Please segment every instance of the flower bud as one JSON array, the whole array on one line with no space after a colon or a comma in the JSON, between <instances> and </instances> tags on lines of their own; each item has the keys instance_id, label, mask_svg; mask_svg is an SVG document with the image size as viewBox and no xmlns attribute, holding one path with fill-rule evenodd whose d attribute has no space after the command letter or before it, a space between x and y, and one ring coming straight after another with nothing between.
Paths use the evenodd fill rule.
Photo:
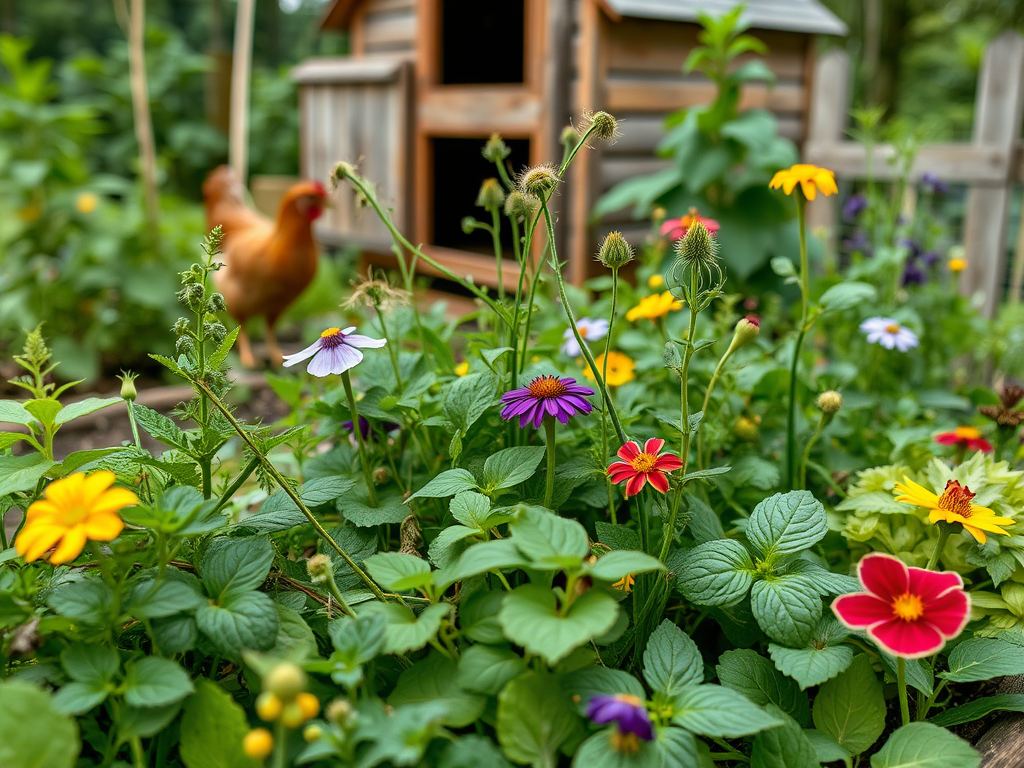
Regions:
<instances>
[{"instance_id":1,"label":"flower bud","mask_svg":"<svg viewBox=\"0 0 1024 768\"><path fill-rule=\"evenodd\" d=\"M611 269L619 269L633 260L635 254L632 246L626 241L621 232L613 231L606 236L598 251L598 260L607 267Z\"/></svg>"},{"instance_id":2,"label":"flower bud","mask_svg":"<svg viewBox=\"0 0 1024 768\"><path fill-rule=\"evenodd\" d=\"M582 131L584 134L591 130L593 132L590 134L603 141L608 141L614 138L618 135L616 119L608 113L603 111L596 112L585 112L583 116Z\"/></svg>"},{"instance_id":3,"label":"flower bud","mask_svg":"<svg viewBox=\"0 0 1024 768\"><path fill-rule=\"evenodd\" d=\"M740 417L737 421L733 428L733 432L736 437L742 440L751 441L757 440L759 433L758 425L752 420L746 417Z\"/></svg>"},{"instance_id":4,"label":"flower bud","mask_svg":"<svg viewBox=\"0 0 1024 768\"><path fill-rule=\"evenodd\" d=\"M351 164L343 161L337 163L334 168L331 175L331 180L335 182L339 181L343 181L354 176L355 174L355 167Z\"/></svg>"},{"instance_id":5,"label":"flower bud","mask_svg":"<svg viewBox=\"0 0 1024 768\"><path fill-rule=\"evenodd\" d=\"M755 315L748 315L740 320L735 327L734 336L734 344L736 348L745 344L759 335L760 329L760 319Z\"/></svg>"},{"instance_id":6,"label":"flower bud","mask_svg":"<svg viewBox=\"0 0 1024 768\"><path fill-rule=\"evenodd\" d=\"M832 416L840 410L842 406L842 395L838 392L831 389L820 394L815 402L818 409L828 416Z\"/></svg>"},{"instance_id":7,"label":"flower bud","mask_svg":"<svg viewBox=\"0 0 1024 768\"><path fill-rule=\"evenodd\" d=\"M390 472L387 467L376 467L372 473L372 479L375 486L385 485L391 478Z\"/></svg>"},{"instance_id":8,"label":"flower bud","mask_svg":"<svg viewBox=\"0 0 1024 768\"><path fill-rule=\"evenodd\" d=\"M303 737L306 742L309 743L315 742L321 738L323 734L323 730L319 725L311 724L306 726L303 732Z\"/></svg>"},{"instance_id":9,"label":"flower bud","mask_svg":"<svg viewBox=\"0 0 1024 768\"><path fill-rule=\"evenodd\" d=\"M511 218L531 218L539 207L539 201L535 197L523 194L517 190L511 192L506 199L505 204L505 214Z\"/></svg>"},{"instance_id":10,"label":"flower bud","mask_svg":"<svg viewBox=\"0 0 1024 768\"><path fill-rule=\"evenodd\" d=\"M138 375L128 371L122 371L122 374L118 377L121 382L121 387L120 394L122 398L127 401L135 401L138 393L134 383Z\"/></svg>"},{"instance_id":11,"label":"flower bud","mask_svg":"<svg viewBox=\"0 0 1024 768\"><path fill-rule=\"evenodd\" d=\"M306 563L307 571L313 583L322 583L328 579L333 567L331 560L327 555L321 554L316 554L309 558Z\"/></svg>"},{"instance_id":12,"label":"flower bud","mask_svg":"<svg viewBox=\"0 0 1024 768\"><path fill-rule=\"evenodd\" d=\"M291 729L295 729L301 726L306 720L302 707L295 701L291 701L284 706L280 718L281 723L286 727Z\"/></svg>"},{"instance_id":13,"label":"flower bud","mask_svg":"<svg viewBox=\"0 0 1024 768\"><path fill-rule=\"evenodd\" d=\"M274 741L271 734L267 729L261 728L257 728L248 732L244 738L243 743L243 749L246 755L257 760L262 760L268 757L271 753L273 749Z\"/></svg>"},{"instance_id":14,"label":"flower bud","mask_svg":"<svg viewBox=\"0 0 1024 768\"><path fill-rule=\"evenodd\" d=\"M487 178L482 184L476 201L476 205L490 211L499 211L505 203L506 195L499 182L496 178Z\"/></svg>"},{"instance_id":15,"label":"flower bud","mask_svg":"<svg viewBox=\"0 0 1024 768\"><path fill-rule=\"evenodd\" d=\"M310 693L304 692L297 695L295 702L299 707L305 720L309 720L318 715L320 711L320 703L316 696Z\"/></svg>"},{"instance_id":16,"label":"flower bud","mask_svg":"<svg viewBox=\"0 0 1024 768\"><path fill-rule=\"evenodd\" d=\"M504 142L499 134L495 132L491 134L482 151L483 157L494 163L499 163L509 156L511 151Z\"/></svg>"},{"instance_id":17,"label":"flower bud","mask_svg":"<svg viewBox=\"0 0 1024 768\"><path fill-rule=\"evenodd\" d=\"M472 217L467 216L462 218L461 223L461 228L463 233L468 235L473 233L477 227L478 222Z\"/></svg>"},{"instance_id":18,"label":"flower bud","mask_svg":"<svg viewBox=\"0 0 1024 768\"><path fill-rule=\"evenodd\" d=\"M290 662L281 662L268 675L265 681L266 689L283 700L290 701L305 689L307 680L305 672L295 664Z\"/></svg>"},{"instance_id":19,"label":"flower bud","mask_svg":"<svg viewBox=\"0 0 1024 768\"><path fill-rule=\"evenodd\" d=\"M353 709L349 701L342 699L336 699L328 705L325 711L325 716L327 720L340 727L345 727L353 715Z\"/></svg>"},{"instance_id":20,"label":"flower bud","mask_svg":"<svg viewBox=\"0 0 1024 768\"><path fill-rule=\"evenodd\" d=\"M551 192L560 181L554 166L546 163L531 167L522 172L517 179L518 188L524 194L542 197Z\"/></svg>"},{"instance_id":21,"label":"flower bud","mask_svg":"<svg viewBox=\"0 0 1024 768\"><path fill-rule=\"evenodd\" d=\"M269 722L275 720L280 716L283 706L282 700L274 694L264 690L257 699L255 708L256 712L260 719Z\"/></svg>"},{"instance_id":22,"label":"flower bud","mask_svg":"<svg viewBox=\"0 0 1024 768\"><path fill-rule=\"evenodd\" d=\"M570 153L575 150L580 140L580 136L576 129L571 125L567 125L562 130L560 137L560 142L566 154Z\"/></svg>"}]
</instances>

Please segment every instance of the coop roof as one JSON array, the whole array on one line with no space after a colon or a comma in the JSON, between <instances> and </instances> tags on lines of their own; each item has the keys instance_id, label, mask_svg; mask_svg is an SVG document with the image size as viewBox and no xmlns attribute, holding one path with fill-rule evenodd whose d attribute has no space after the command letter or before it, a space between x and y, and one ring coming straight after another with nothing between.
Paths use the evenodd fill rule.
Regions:
<instances>
[{"instance_id":1,"label":"coop roof","mask_svg":"<svg viewBox=\"0 0 1024 768\"><path fill-rule=\"evenodd\" d=\"M815 0L747 0L743 16L751 28L769 29L831 35L846 35L847 26L823 5ZM740 0L602 0L603 5L613 14L619 16L658 19L686 22L697 21L700 11L712 16L718 16L733 9L740 4Z\"/></svg>"}]
</instances>

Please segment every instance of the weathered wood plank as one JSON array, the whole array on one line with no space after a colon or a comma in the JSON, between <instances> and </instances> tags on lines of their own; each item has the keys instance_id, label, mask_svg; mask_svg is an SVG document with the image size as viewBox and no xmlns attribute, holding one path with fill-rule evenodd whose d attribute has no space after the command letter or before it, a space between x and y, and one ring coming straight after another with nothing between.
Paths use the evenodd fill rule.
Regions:
<instances>
[{"instance_id":1,"label":"weathered wood plank","mask_svg":"<svg viewBox=\"0 0 1024 768\"><path fill-rule=\"evenodd\" d=\"M399 14L376 14L368 13L362 26L362 43L366 53L402 50L412 51L416 35L416 17L413 12Z\"/></svg>"},{"instance_id":2,"label":"weathered wood plank","mask_svg":"<svg viewBox=\"0 0 1024 768\"><path fill-rule=\"evenodd\" d=\"M291 70L291 78L300 85L353 83L355 84L395 82L404 63L404 58L396 56L379 55L355 58L345 56L316 58L308 59Z\"/></svg>"},{"instance_id":3,"label":"weathered wood plank","mask_svg":"<svg viewBox=\"0 0 1024 768\"><path fill-rule=\"evenodd\" d=\"M831 149L842 140L850 102L850 62L846 53L837 49L825 54L817 60L811 82L810 113L808 117L808 136L803 148L804 159L808 162L815 163L834 170L833 158L830 153L827 159L815 160L815 146L826 145ZM836 200L822 196L811 203L807 210L807 224L810 229L823 229L827 234L830 246L835 246L836 230Z\"/></svg>"},{"instance_id":4,"label":"weathered wood plank","mask_svg":"<svg viewBox=\"0 0 1024 768\"><path fill-rule=\"evenodd\" d=\"M496 130L511 137L528 135L535 131L543 112L543 102L536 93L517 85L489 85L483 86L467 85L463 86L448 86L421 91L418 98L417 115L420 130L427 134L451 136L480 136Z\"/></svg>"},{"instance_id":5,"label":"weathered wood plank","mask_svg":"<svg viewBox=\"0 0 1024 768\"><path fill-rule=\"evenodd\" d=\"M717 87L711 82L682 79L650 79L630 76L609 78L607 85L607 109L612 112L650 112L661 113L670 110L710 103L716 97ZM804 103L804 88L798 83L780 83L772 88L759 84L751 84L744 87L740 101L740 109L762 108L786 112L800 112Z\"/></svg>"},{"instance_id":6,"label":"weathered wood plank","mask_svg":"<svg viewBox=\"0 0 1024 768\"><path fill-rule=\"evenodd\" d=\"M656 157L639 157L606 155L600 165L599 188L602 192L623 181L637 176L650 174L672 166L672 160Z\"/></svg>"},{"instance_id":7,"label":"weathered wood plank","mask_svg":"<svg viewBox=\"0 0 1024 768\"><path fill-rule=\"evenodd\" d=\"M913 177L931 170L944 180L974 183L999 183L1007 181L1013 169L1010 148L998 145L948 144L937 143L922 146L911 171ZM842 177L863 178L867 173L867 151L863 145L850 141L825 143L810 138L804 147L804 161L829 168ZM889 144L875 145L873 153L873 173L876 179L886 180L896 178L900 170L889 161L897 156L895 149Z\"/></svg>"}]
</instances>

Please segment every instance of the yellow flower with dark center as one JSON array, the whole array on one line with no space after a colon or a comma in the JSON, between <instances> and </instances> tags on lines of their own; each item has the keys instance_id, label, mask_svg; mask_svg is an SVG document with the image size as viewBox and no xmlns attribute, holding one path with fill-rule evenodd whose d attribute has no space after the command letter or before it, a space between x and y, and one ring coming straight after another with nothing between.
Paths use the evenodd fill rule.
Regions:
<instances>
[{"instance_id":1,"label":"yellow flower with dark center","mask_svg":"<svg viewBox=\"0 0 1024 768\"><path fill-rule=\"evenodd\" d=\"M88 540L111 541L119 535L124 525L119 513L121 509L139 503L136 495L127 489L111 487L116 479L115 473L104 470L90 474L76 473L51 483L46 489L43 499L36 501L27 510L25 524L15 542L16 551L28 561L39 559L49 548L59 545L49 559L52 564L57 565L72 561L80 554Z\"/></svg>"},{"instance_id":2,"label":"yellow flower with dark center","mask_svg":"<svg viewBox=\"0 0 1024 768\"><path fill-rule=\"evenodd\" d=\"M998 516L992 509L973 504L972 500L976 495L956 480L949 480L942 494L938 495L913 482L905 475L903 483L897 483L895 489L897 501L915 505L930 510L929 521L933 523L944 521L948 523L960 523L981 545L987 541L986 532L1009 536L1003 528L1014 524L1014 519Z\"/></svg>"},{"instance_id":3,"label":"yellow flower with dark center","mask_svg":"<svg viewBox=\"0 0 1024 768\"><path fill-rule=\"evenodd\" d=\"M631 322L640 319L649 319L653 321L666 315L671 311L679 310L684 306L683 302L677 300L670 292L666 291L660 294L656 294L642 298L638 305L630 309L626 315L626 319Z\"/></svg>"},{"instance_id":4,"label":"yellow flower with dark center","mask_svg":"<svg viewBox=\"0 0 1024 768\"><path fill-rule=\"evenodd\" d=\"M606 382L607 386L620 386L635 379L635 362L625 354L611 350L608 355ZM604 353L596 358L595 363L599 371L604 371ZM594 374L589 365L584 371L584 376L591 380L595 380Z\"/></svg>"},{"instance_id":5,"label":"yellow flower with dark center","mask_svg":"<svg viewBox=\"0 0 1024 768\"><path fill-rule=\"evenodd\" d=\"M774 176L769 184L770 188L777 189L781 187L786 195L790 195L798 184L805 198L810 201L815 199L818 191L826 196L837 194L838 190L833 172L810 164L795 164L790 169L778 171Z\"/></svg>"}]
</instances>

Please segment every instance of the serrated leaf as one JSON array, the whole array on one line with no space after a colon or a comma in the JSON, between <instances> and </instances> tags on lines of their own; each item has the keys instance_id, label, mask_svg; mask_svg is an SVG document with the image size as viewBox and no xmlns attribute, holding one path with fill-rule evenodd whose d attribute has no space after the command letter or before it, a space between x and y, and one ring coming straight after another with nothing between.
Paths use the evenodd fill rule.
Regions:
<instances>
[{"instance_id":1,"label":"serrated leaf","mask_svg":"<svg viewBox=\"0 0 1024 768\"><path fill-rule=\"evenodd\" d=\"M457 682L463 689L486 695L497 695L507 683L527 670L526 661L518 654L506 647L497 647L481 644L474 644L465 649L459 660L458 667Z\"/></svg>"},{"instance_id":2,"label":"serrated leaf","mask_svg":"<svg viewBox=\"0 0 1024 768\"><path fill-rule=\"evenodd\" d=\"M702 683L704 679L704 670L702 657L694 641L677 626L666 618L650 636L643 654L643 677L654 691L663 693L669 697L673 697L685 687Z\"/></svg>"},{"instance_id":3,"label":"serrated leaf","mask_svg":"<svg viewBox=\"0 0 1024 768\"><path fill-rule=\"evenodd\" d=\"M790 646L799 647L810 639L821 617L822 605L817 589L800 575L755 581L751 590L751 609L762 630L772 639Z\"/></svg>"},{"instance_id":4,"label":"serrated leaf","mask_svg":"<svg viewBox=\"0 0 1024 768\"><path fill-rule=\"evenodd\" d=\"M988 680L996 677L1024 674L1024 655L1020 646L995 638L970 638L958 644L950 653L948 659L948 670L939 675L953 682L970 682Z\"/></svg>"},{"instance_id":5,"label":"serrated leaf","mask_svg":"<svg viewBox=\"0 0 1024 768\"><path fill-rule=\"evenodd\" d=\"M824 508L808 491L792 491L784 494L776 494L757 504L746 526L746 537L764 558L772 554L791 554L809 548L823 537L827 531L827 520Z\"/></svg>"},{"instance_id":6,"label":"serrated leaf","mask_svg":"<svg viewBox=\"0 0 1024 768\"><path fill-rule=\"evenodd\" d=\"M870 758L871 768L978 768L982 757L968 742L945 729L931 723L918 722L906 725L896 730L881 749Z\"/></svg>"},{"instance_id":7,"label":"serrated leaf","mask_svg":"<svg viewBox=\"0 0 1024 768\"><path fill-rule=\"evenodd\" d=\"M371 576L386 589L399 592L416 589L430 583L432 579L430 564L419 557L394 552L376 553L365 560L365 565Z\"/></svg>"},{"instance_id":8,"label":"serrated leaf","mask_svg":"<svg viewBox=\"0 0 1024 768\"><path fill-rule=\"evenodd\" d=\"M504 449L488 457L485 462L483 472L483 486L491 491L510 488L530 478L536 471L547 450L542 446L523 446Z\"/></svg>"},{"instance_id":9,"label":"serrated leaf","mask_svg":"<svg viewBox=\"0 0 1024 768\"><path fill-rule=\"evenodd\" d=\"M359 617L366 613L378 613L384 616L387 623L385 646L384 651L389 654L403 653L420 649L436 636L440 628L441 621L451 610L451 606L446 603L430 605L417 616L409 607L392 603L368 603L357 608Z\"/></svg>"},{"instance_id":10,"label":"serrated leaf","mask_svg":"<svg viewBox=\"0 0 1024 768\"><path fill-rule=\"evenodd\" d=\"M522 506L518 516L509 526L513 542L521 553L536 569L557 570L579 567L590 549L586 530L576 521L563 518L540 507Z\"/></svg>"},{"instance_id":11,"label":"serrated leaf","mask_svg":"<svg viewBox=\"0 0 1024 768\"><path fill-rule=\"evenodd\" d=\"M440 498L454 495L464 491L472 490L477 488L477 481L467 469L457 468L447 470L436 476L417 492L408 497L406 503L416 498Z\"/></svg>"},{"instance_id":12,"label":"serrated leaf","mask_svg":"<svg viewBox=\"0 0 1024 768\"><path fill-rule=\"evenodd\" d=\"M815 727L832 737L837 743L852 754L858 755L870 748L884 731L886 710L881 684L866 653L855 657L846 671L821 685L815 698L812 714Z\"/></svg>"},{"instance_id":13,"label":"serrated leaf","mask_svg":"<svg viewBox=\"0 0 1024 768\"><path fill-rule=\"evenodd\" d=\"M73 420L124 401L121 397L117 397L99 398L91 397L67 405L60 409L56 414L54 424L61 425Z\"/></svg>"},{"instance_id":14,"label":"serrated leaf","mask_svg":"<svg viewBox=\"0 0 1024 768\"><path fill-rule=\"evenodd\" d=\"M232 594L247 592L258 588L268 576L274 557L274 547L266 536L241 538L219 537L211 543L204 554L200 569L200 573L204 586L211 597L219 598Z\"/></svg>"},{"instance_id":15,"label":"serrated leaf","mask_svg":"<svg viewBox=\"0 0 1024 768\"><path fill-rule=\"evenodd\" d=\"M700 605L729 606L741 601L747 594L754 581L754 565L748 553L741 544L733 540L723 539L702 544L684 553L681 559L676 584L686 598Z\"/></svg>"},{"instance_id":16,"label":"serrated leaf","mask_svg":"<svg viewBox=\"0 0 1024 768\"><path fill-rule=\"evenodd\" d=\"M750 768L821 768L814 747L801 728L792 718L773 708L771 711L783 721L783 726L771 729L757 735L752 746Z\"/></svg>"},{"instance_id":17,"label":"serrated leaf","mask_svg":"<svg viewBox=\"0 0 1024 768\"><path fill-rule=\"evenodd\" d=\"M762 706L773 705L805 727L811 720L807 694L803 694L795 681L782 675L776 668L772 661L749 649L739 649L726 652L720 656L716 669L721 684L743 694L754 703Z\"/></svg>"},{"instance_id":18,"label":"serrated leaf","mask_svg":"<svg viewBox=\"0 0 1024 768\"><path fill-rule=\"evenodd\" d=\"M673 700L674 713L672 717L672 723L698 735L713 737L736 738L753 734L783 724L780 719L769 714L735 691L712 684L685 687Z\"/></svg>"},{"instance_id":19,"label":"serrated leaf","mask_svg":"<svg viewBox=\"0 0 1024 768\"><path fill-rule=\"evenodd\" d=\"M231 695L215 683L200 677L196 682L196 693L186 701L183 709L179 753L186 768L257 768L260 762L246 755L242 742L249 730L244 711L233 699Z\"/></svg>"},{"instance_id":20,"label":"serrated leaf","mask_svg":"<svg viewBox=\"0 0 1024 768\"><path fill-rule=\"evenodd\" d=\"M666 567L660 560L642 552L625 550L619 550L610 552L598 558L597 562L590 567L588 572L594 578L605 581L616 582L628 575L658 571L665 571Z\"/></svg>"},{"instance_id":21,"label":"serrated leaf","mask_svg":"<svg viewBox=\"0 0 1024 768\"><path fill-rule=\"evenodd\" d=\"M962 705L949 708L929 719L937 725L948 728L974 721L982 718L995 711L1001 711L1024 712L1024 694L999 694L992 696L984 697L974 700Z\"/></svg>"},{"instance_id":22,"label":"serrated leaf","mask_svg":"<svg viewBox=\"0 0 1024 768\"><path fill-rule=\"evenodd\" d=\"M187 672L178 664L171 660L153 656L149 656L130 663L126 669L124 697L127 704L134 707L150 707L165 706L177 702L191 694L195 688Z\"/></svg>"},{"instance_id":23,"label":"serrated leaf","mask_svg":"<svg viewBox=\"0 0 1024 768\"><path fill-rule=\"evenodd\" d=\"M578 718L570 703L553 676L540 672L530 672L511 681L498 697L497 721L496 726L498 739L507 757L517 762L540 766L556 766L560 748L579 731Z\"/></svg>"},{"instance_id":24,"label":"serrated leaf","mask_svg":"<svg viewBox=\"0 0 1024 768\"><path fill-rule=\"evenodd\" d=\"M198 609L194 618L198 628L221 654L233 659L239 659L244 650L266 651L273 647L277 635L279 618L274 601L267 595L258 591L228 593L218 605L205 605Z\"/></svg>"},{"instance_id":25,"label":"serrated leaf","mask_svg":"<svg viewBox=\"0 0 1024 768\"><path fill-rule=\"evenodd\" d=\"M423 702L432 702L440 704L445 709L441 721L444 725L455 728L465 727L478 720L483 713L487 700L484 696L464 690L457 682L459 665L456 661L446 658L435 651L424 660L417 663L402 673L395 688L387 699L389 704L396 707Z\"/></svg>"}]
</instances>

